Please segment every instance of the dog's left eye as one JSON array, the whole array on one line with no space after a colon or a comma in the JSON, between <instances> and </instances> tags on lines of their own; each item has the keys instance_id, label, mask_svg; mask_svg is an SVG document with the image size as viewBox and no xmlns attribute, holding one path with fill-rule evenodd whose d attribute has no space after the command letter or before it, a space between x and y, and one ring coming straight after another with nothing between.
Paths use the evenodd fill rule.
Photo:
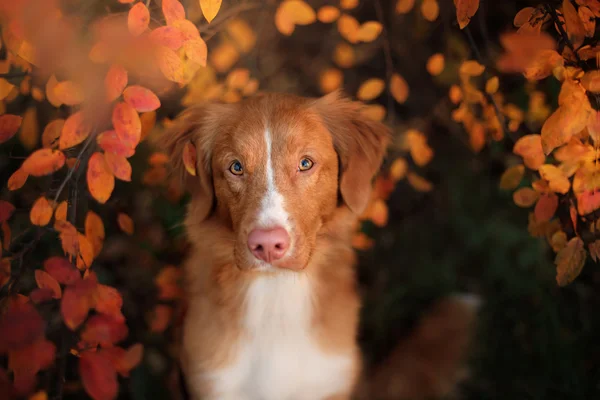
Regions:
<instances>
[{"instance_id":1,"label":"dog's left eye","mask_svg":"<svg viewBox=\"0 0 600 400\"><path fill-rule=\"evenodd\" d=\"M298 171L306 171L312 168L314 164L313 161L308 158L305 157L300 160L298 169L300 170Z\"/></svg>"},{"instance_id":2,"label":"dog's left eye","mask_svg":"<svg viewBox=\"0 0 600 400\"><path fill-rule=\"evenodd\" d=\"M243 174L243 169L242 164L238 161L234 161L231 165L229 169L231 173L238 176Z\"/></svg>"}]
</instances>

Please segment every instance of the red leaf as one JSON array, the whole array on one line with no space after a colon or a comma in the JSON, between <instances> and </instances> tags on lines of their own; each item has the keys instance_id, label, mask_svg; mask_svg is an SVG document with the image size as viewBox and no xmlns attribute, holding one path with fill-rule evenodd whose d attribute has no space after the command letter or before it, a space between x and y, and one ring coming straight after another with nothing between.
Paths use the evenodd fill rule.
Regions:
<instances>
[{"instance_id":1,"label":"red leaf","mask_svg":"<svg viewBox=\"0 0 600 400\"><path fill-rule=\"evenodd\" d=\"M112 123L119 138L129 147L135 148L140 141L141 133L141 122L137 111L130 105L121 101L114 107L112 117Z\"/></svg>"},{"instance_id":2,"label":"red leaf","mask_svg":"<svg viewBox=\"0 0 600 400\"><path fill-rule=\"evenodd\" d=\"M128 329L124 320L118 320L106 315L94 315L88 320L84 329L81 335L81 339L89 345L92 346L100 345L103 347L109 347L125 339L128 334Z\"/></svg>"},{"instance_id":3,"label":"red leaf","mask_svg":"<svg viewBox=\"0 0 600 400\"><path fill-rule=\"evenodd\" d=\"M45 369L51 366L55 360L56 348L53 343L42 337L30 345L24 348L11 350L9 353L9 368L14 372L15 387L21 395L26 395L35 389L36 375L40 370Z\"/></svg>"},{"instance_id":4,"label":"red leaf","mask_svg":"<svg viewBox=\"0 0 600 400\"><path fill-rule=\"evenodd\" d=\"M117 155L113 153L105 153L105 160L107 165L109 169L115 177L121 180L126 181L131 181L132 166L131 166L125 157Z\"/></svg>"},{"instance_id":5,"label":"red leaf","mask_svg":"<svg viewBox=\"0 0 600 400\"><path fill-rule=\"evenodd\" d=\"M94 274L90 274L87 278L79 281L73 285L69 286L65 289L61 303L61 311L65 324L72 330L77 329L86 318L90 309L95 306L95 292L97 288L97 280Z\"/></svg>"},{"instance_id":6,"label":"red leaf","mask_svg":"<svg viewBox=\"0 0 600 400\"><path fill-rule=\"evenodd\" d=\"M61 168L65 164L66 158L63 152L56 150L44 148L45 149L40 149L31 154L23 163L21 168L28 174L37 177L51 174Z\"/></svg>"},{"instance_id":7,"label":"red leaf","mask_svg":"<svg viewBox=\"0 0 600 400\"><path fill-rule=\"evenodd\" d=\"M11 217L15 210L15 207L10 203L6 201L2 200L0 200L0 222L3 222L7 220Z\"/></svg>"},{"instance_id":8,"label":"red leaf","mask_svg":"<svg viewBox=\"0 0 600 400\"><path fill-rule=\"evenodd\" d=\"M130 146L126 144L120 139L115 130L110 130L102 133L98 135L97 140L99 146L107 153L112 153L118 155L123 156L127 158L133 156L135 152L135 148Z\"/></svg>"},{"instance_id":9,"label":"red leaf","mask_svg":"<svg viewBox=\"0 0 600 400\"><path fill-rule=\"evenodd\" d=\"M10 139L16 134L18 130L21 125L23 118L20 116L8 114L0 115L0 143L4 143Z\"/></svg>"},{"instance_id":10,"label":"red leaf","mask_svg":"<svg viewBox=\"0 0 600 400\"><path fill-rule=\"evenodd\" d=\"M18 303L14 302L0 319L0 354L4 353L9 350L14 350L22 348L31 344L43 335L45 326L44 321L40 315L31 303Z\"/></svg>"},{"instance_id":11,"label":"red leaf","mask_svg":"<svg viewBox=\"0 0 600 400\"><path fill-rule=\"evenodd\" d=\"M119 65L112 65L108 71L104 81L107 99L110 102L114 101L120 96L127 84L128 80L128 74L126 69Z\"/></svg>"},{"instance_id":12,"label":"red leaf","mask_svg":"<svg viewBox=\"0 0 600 400\"><path fill-rule=\"evenodd\" d=\"M35 279L37 284L39 288L44 289L50 289L53 294L52 298L58 299L62 297L62 292L58 281L54 278L48 273L42 270L38 269L39 270L35 270Z\"/></svg>"},{"instance_id":13,"label":"red leaf","mask_svg":"<svg viewBox=\"0 0 600 400\"><path fill-rule=\"evenodd\" d=\"M71 115L65 122L63 126L59 141L59 149L65 149L73 147L83 142L89 135L91 131L91 127L84 119L83 112L79 111Z\"/></svg>"},{"instance_id":14,"label":"red leaf","mask_svg":"<svg viewBox=\"0 0 600 400\"><path fill-rule=\"evenodd\" d=\"M557 209L558 205L558 196L553 193L549 193L541 195L536 205L534 210L535 216L537 222L545 222L550 220L554 215Z\"/></svg>"},{"instance_id":15,"label":"red leaf","mask_svg":"<svg viewBox=\"0 0 600 400\"><path fill-rule=\"evenodd\" d=\"M49 258L44 261L44 268L48 273L51 276L58 282L62 284L68 285L72 285L81 280L81 276L79 271L64 257L53 256Z\"/></svg>"},{"instance_id":16,"label":"red leaf","mask_svg":"<svg viewBox=\"0 0 600 400\"><path fill-rule=\"evenodd\" d=\"M141 86L134 85L128 87L124 90L123 95L124 101L134 108L137 112L149 112L158 109L161 105L160 101L156 95L152 91Z\"/></svg>"},{"instance_id":17,"label":"red leaf","mask_svg":"<svg viewBox=\"0 0 600 400\"><path fill-rule=\"evenodd\" d=\"M87 177L88 188L91 194L99 203L104 204L110 197L114 188L115 182L114 177L106 164L103 153L97 152L91 156L88 164Z\"/></svg>"},{"instance_id":18,"label":"red leaf","mask_svg":"<svg viewBox=\"0 0 600 400\"><path fill-rule=\"evenodd\" d=\"M30 298L33 303L38 304L52 300L53 298L54 293L52 289L48 288L37 288L31 291Z\"/></svg>"},{"instance_id":19,"label":"red leaf","mask_svg":"<svg viewBox=\"0 0 600 400\"><path fill-rule=\"evenodd\" d=\"M185 19L185 10L182 4L177 0L162 0L162 11L165 17L167 25L171 25L175 21Z\"/></svg>"},{"instance_id":20,"label":"red leaf","mask_svg":"<svg viewBox=\"0 0 600 400\"><path fill-rule=\"evenodd\" d=\"M184 44L185 38L183 32L179 29L172 26L162 26L155 29L150 33L149 38L151 40L155 43L169 48L173 50L177 50Z\"/></svg>"},{"instance_id":21,"label":"red leaf","mask_svg":"<svg viewBox=\"0 0 600 400\"><path fill-rule=\"evenodd\" d=\"M128 377L130 371L138 365L141 361L143 356L144 348L142 344L136 343L127 350L116 346L102 349L98 352L110 360L116 370L121 376Z\"/></svg>"},{"instance_id":22,"label":"red leaf","mask_svg":"<svg viewBox=\"0 0 600 400\"><path fill-rule=\"evenodd\" d=\"M128 26L130 33L134 36L138 36L142 34L148 27L150 19L150 14L148 9L143 2L139 2L130 9L128 16Z\"/></svg>"},{"instance_id":23,"label":"red leaf","mask_svg":"<svg viewBox=\"0 0 600 400\"><path fill-rule=\"evenodd\" d=\"M95 304L95 308L97 312L111 316L116 319L124 321L124 317L121 312L121 310L123 303L122 297L118 290L110 286L99 284L96 291Z\"/></svg>"},{"instance_id":24,"label":"red leaf","mask_svg":"<svg viewBox=\"0 0 600 400\"><path fill-rule=\"evenodd\" d=\"M88 352L81 353L79 364L79 374L81 377L83 385L87 393L95 400L113 400L118 395L118 386L116 370L110 360L99 352Z\"/></svg>"}]
</instances>

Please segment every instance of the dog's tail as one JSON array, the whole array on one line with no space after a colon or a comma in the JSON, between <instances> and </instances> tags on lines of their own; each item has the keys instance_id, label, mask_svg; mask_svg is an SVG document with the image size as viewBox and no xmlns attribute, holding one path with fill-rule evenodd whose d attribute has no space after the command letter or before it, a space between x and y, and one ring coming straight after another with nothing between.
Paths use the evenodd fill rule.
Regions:
<instances>
[{"instance_id":1,"label":"dog's tail","mask_svg":"<svg viewBox=\"0 0 600 400\"><path fill-rule=\"evenodd\" d=\"M441 398L453 394L461 381L468 376L465 360L474 330L474 324L481 300L475 295L454 295L444 298L435 304L432 308L418 323L415 329L408 338L400 342L385 361L372 371L366 373L357 390L357 400L397 400L406 399L415 400Z\"/></svg>"}]
</instances>

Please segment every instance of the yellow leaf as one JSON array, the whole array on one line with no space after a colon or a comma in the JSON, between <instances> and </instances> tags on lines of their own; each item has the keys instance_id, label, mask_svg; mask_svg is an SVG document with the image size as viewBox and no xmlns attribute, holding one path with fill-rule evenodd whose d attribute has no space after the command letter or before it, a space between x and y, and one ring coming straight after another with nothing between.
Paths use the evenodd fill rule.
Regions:
<instances>
[{"instance_id":1,"label":"yellow leaf","mask_svg":"<svg viewBox=\"0 0 600 400\"><path fill-rule=\"evenodd\" d=\"M531 207L537 200L539 195L536 191L529 187L524 187L519 189L513 193L513 199L516 205L524 208Z\"/></svg>"},{"instance_id":2,"label":"yellow leaf","mask_svg":"<svg viewBox=\"0 0 600 400\"><path fill-rule=\"evenodd\" d=\"M340 7L347 10L356 8L358 6L359 2L359 0L340 0Z\"/></svg>"},{"instance_id":3,"label":"yellow leaf","mask_svg":"<svg viewBox=\"0 0 600 400\"><path fill-rule=\"evenodd\" d=\"M50 221L53 215L53 211L52 207L46 198L42 196L34 203L30 212L30 219L32 224L38 226L43 226L47 225Z\"/></svg>"},{"instance_id":4,"label":"yellow leaf","mask_svg":"<svg viewBox=\"0 0 600 400\"><path fill-rule=\"evenodd\" d=\"M316 14L312 7L303 0L285 0L280 6L284 15L295 25L308 25L314 23L316 20Z\"/></svg>"},{"instance_id":5,"label":"yellow leaf","mask_svg":"<svg viewBox=\"0 0 600 400\"><path fill-rule=\"evenodd\" d=\"M117 218L118 224L122 231L128 234L129 235L133 235L134 231L134 223L132 219L127 214L123 213L119 213Z\"/></svg>"},{"instance_id":6,"label":"yellow leaf","mask_svg":"<svg viewBox=\"0 0 600 400\"><path fill-rule=\"evenodd\" d=\"M359 88L357 93L357 97L359 100L366 101L372 100L378 97L382 93L385 88L385 83L382 79L376 78L371 78L361 84Z\"/></svg>"},{"instance_id":7,"label":"yellow leaf","mask_svg":"<svg viewBox=\"0 0 600 400\"><path fill-rule=\"evenodd\" d=\"M246 53L250 51L256 44L256 35L255 33L247 22L240 18L236 18L228 22L226 28L227 33L235 43L237 47L241 52Z\"/></svg>"},{"instance_id":8,"label":"yellow leaf","mask_svg":"<svg viewBox=\"0 0 600 400\"><path fill-rule=\"evenodd\" d=\"M394 98L398 103L403 104L407 100L409 93L409 87L405 80L399 74L395 73L392 76L390 83L390 89L391 93Z\"/></svg>"},{"instance_id":9,"label":"yellow leaf","mask_svg":"<svg viewBox=\"0 0 600 400\"><path fill-rule=\"evenodd\" d=\"M555 263L557 267L556 281L559 286L565 286L574 281L581 272L586 260L586 253L584 247L584 243L582 239L578 237L573 237L564 248L559 251L555 259Z\"/></svg>"},{"instance_id":10,"label":"yellow leaf","mask_svg":"<svg viewBox=\"0 0 600 400\"><path fill-rule=\"evenodd\" d=\"M456 11L457 19L460 29L464 29L469 23L471 18L474 16L478 9L479 5L479 0L453 0L456 7Z\"/></svg>"},{"instance_id":11,"label":"yellow leaf","mask_svg":"<svg viewBox=\"0 0 600 400\"><path fill-rule=\"evenodd\" d=\"M358 29L357 38L358 40L364 42L370 42L375 40L379 36L383 29L382 24L376 21L368 21L361 25L359 31Z\"/></svg>"},{"instance_id":12,"label":"yellow leaf","mask_svg":"<svg viewBox=\"0 0 600 400\"><path fill-rule=\"evenodd\" d=\"M398 0L396 4L396 8L395 9L396 13L401 14L405 14L409 12L413 9L415 2L415 0Z\"/></svg>"},{"instance_id":13,"label":"yellow leaf","mask_svg":"<svg viewBox=\"0 0 600 400\"><path fill-rule=\"evenodd\" d=\"M237 49L232 43L228 42L223 42L218 46L210 51L209 56L209 61L216 71L220 73L223 73L230 69L238 60L240 55Z\"/></svg>"},{"instance_id":14,"label":"yellow leaf","mask_svg":"<svg viewBox=\"0 0 600 400\"><path fill-rule=\"evenodd\" d=\"M539 168L539 172L542 178L548 181L550 190L563 194L567 193L571 187L570 182L563 172L557 167L551 164L544 164Z\"/></svg>"},{"instance_id":15,"label":"yellow leaf","mask_svg":"<svg viewBox=\"0 0 600 400\"><path fill-rule=\"evenodd\" d=\"M521 164L510 167L506 170L501 177L500 182L500 188L504 190L512 190L516 188L520 183L524 175L525 167Z\"/></svg>"},{"instance_id":16,"label":"yellow leaf","mask_svg":"<svg viewBox=\"0 0 600 400\"><path fill-rule=\"evenodd\" d=\"M392 164L390 168L390 176L395 182L403 179L406 175L408 171L408 164L405 158L397 158Z\"/></svg>"},{"instance_id":17,"label":"yellow leaf","mask_svg":"<svg viewBox=\"0 0 600 400\"><path fill-rule=\"evenodd\" d=\"M421 7L421 12L424 18L428 21L433 22L438 18L439 14L439 5L437 0L423 0Z\"/></svg>"},{"instance_id":18,"label":"yellow leaf","mask_svg":"<svg viewBox=\"0 0 600 400\"><path fill-rule=\"evenodd\" d=\"M358 43L358 34L360 29L360 25L358 21L353 17L347 14L342 14L339 18L337 22L337 27L339 32L341 36L349 42L353 44Z\"/></svg>"},{"instance_id":19,"label":"yellow leaf","mask_svg":"<svg viewBox=\"0 0 600 400\"><path fill-rule=\"evenodd\" d=\"M436 53L429 58L426 65L427 70L432 76L436 76L440 74L444 70L445 62L444 55L440 53Z\"/></svg>"},{"instance_id":20,"label":"yellow leaf","mask_svg":"<svg viewBox=\"0 0 600 400\"><path fill-rule=\"evenodd\" d=\"M327 6L322 6L317 12L317 18L320 22L325 23L331 23L337 20L340 15L340 10L335 7L325 5Z\"/></svg>"},{"instance_id":21,"label":"yellow leaf","mask_svg":"<svg viewBox=\"0 0 600 400\"><path fill-rule=\"evenodd\" d=\"M275 25L278 31L285 36L289 36L293 33L295 29L295 25L293 21L292 17L286 14L285 10L281 5L277 10L274 17L275 21Z\"/></svg>"},{"instance_id":22,"label":"yellow leaf","mask_svg":"<svg viewBox=\"0 0 600 400\"><path fill-rule=\"evenodd\" d=\"M467 60L461 64L459 70L459 74L466 77L479 76L485 71L485 67L474 60Z\"/></svg>"},{"instance_id":23,"label":"yellow leaf","mask_svg":"<svg viewBox=\"0 0 600 400\"><path fill-rule=\"evenodd\" d=\"M325 94L333 91L341 87L343 82L344 77L342 72L338 69L334 68L329 68L321 73L320 80L320 86L321 92Z\"/></svg>"},{"instance_id":24,"label":"yellow leaf","mask_svg":"<svg viewBox=\"0 0 600 400\"><path fill-rule=\"evenodd\" d=\"M222 0L200 0L200 6L203 14L206 19L209 23L215 18L222 4Z\"/></svg>"},{"instance_id":25,"label":"yellow leaf","mask_svg":"<svg viewBox=\"0 0 600 400\"><path fill-rule=\"evenodd\" d=\"M490 78L486 83L485 89L486 93L490 94L494 94L498 91L499 85L499 79L497 76L493 76L495 77Z\"/></svg>"},{"instance_id":26,"label":"yellow leaf","mask_svg":"<svg viewBox=\"0 0 600 400\"><path fill-rule=\"evenodd\" d=\"M346 43L338 43L334 51L333 60L339 67L344 68L351 68L354 64L356 56L354 50L351 46Z\"/></svg>"}]
</instances>

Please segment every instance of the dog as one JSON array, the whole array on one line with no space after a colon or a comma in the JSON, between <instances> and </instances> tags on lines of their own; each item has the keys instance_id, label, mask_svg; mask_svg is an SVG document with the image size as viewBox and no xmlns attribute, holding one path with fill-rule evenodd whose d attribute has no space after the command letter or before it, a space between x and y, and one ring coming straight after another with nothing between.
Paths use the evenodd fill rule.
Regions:
<instances>
[{"instance_id":1,"label":"dog","mask_svg":"<svg viewBox=\"0 0 600 400\"><path fill-rule=\"evenodd\" d=\"M169 154L173 168L180 175L191 195L184 226L192 248L184 264L187 301L187 310L183 326L180 361L190 397L194 399L247 400L347 400L356 393L363 372L360 349L357 342L360 302L354 268L357 259L350 242L360 217L370 201L372 180L380 168L390 140L390 130L382 123L362 117L360 104L334 92L319 98L305 98L287 94L261 93L237 103L206 103L190 107L177 117L162 136L161 145ZM182 157L188 143L194 144L196 160L194 174L187 173Z\"/></svg>"}]
</instances>

